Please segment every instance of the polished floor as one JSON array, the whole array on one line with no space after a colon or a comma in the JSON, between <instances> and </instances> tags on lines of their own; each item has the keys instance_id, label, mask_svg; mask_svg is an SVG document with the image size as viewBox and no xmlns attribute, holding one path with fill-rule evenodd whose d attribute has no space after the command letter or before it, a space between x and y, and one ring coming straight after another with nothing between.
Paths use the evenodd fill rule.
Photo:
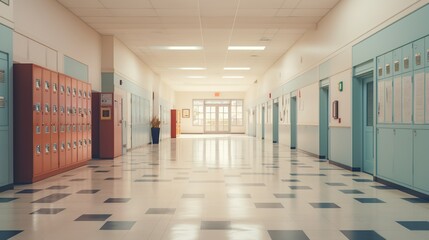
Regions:
<instances>
[{"instance_id":1,"label":"polished floor","mask_svg":"<svg viewBox=\"0 0 429 240\"><path fill-rule=\"evenodd\" d=\"M352 173L300 152L292 151L285 146L269 144L249 137L237 135L205 136L201 135L163 141L158 145L145 147L113 160L93 160L85 167L30 185L16 186L14 190L0 193L0 239L39 240L149 240L185 239L218 240L226 239L249 240L286 240L373 240L386 239L409 240L429 240L429 202L374 182L369 175L362 173Z\"/></svg>"}]
</instances>

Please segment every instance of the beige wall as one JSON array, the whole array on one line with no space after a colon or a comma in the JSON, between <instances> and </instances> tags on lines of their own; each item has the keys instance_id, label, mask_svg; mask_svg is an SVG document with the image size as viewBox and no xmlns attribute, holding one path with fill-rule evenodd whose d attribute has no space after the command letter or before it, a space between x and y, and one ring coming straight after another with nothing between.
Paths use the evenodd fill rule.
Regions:
<instances>
[{"instance_id":1,"label":"beige wall","mask_svg":"<svg viewBox=\"0 0 429 240\"><path fill-rule=\"evenodd\" d=\"M15 1L11 0L9 1L9 5L3 4L5 3L0 3L0 24L2 24L11 28L13 28L13 24L14 20L13 11L14 2Z\"/></svg>"},{"instance_id":2,"label":"beige wall","mask_svg":"<svg viewBox=\"0 0 429 240\"><path fill-rule=\"evenodd\" d=\"M101 37L98 33L61 5L56 0L14 0L14 7L13 11L15 24L14 43L14 61L34 63L55 71L64 72L64 54L88 66L89 74L89 81L92 85L94 90L101 90Z\"/></svg>"}]
</instances>

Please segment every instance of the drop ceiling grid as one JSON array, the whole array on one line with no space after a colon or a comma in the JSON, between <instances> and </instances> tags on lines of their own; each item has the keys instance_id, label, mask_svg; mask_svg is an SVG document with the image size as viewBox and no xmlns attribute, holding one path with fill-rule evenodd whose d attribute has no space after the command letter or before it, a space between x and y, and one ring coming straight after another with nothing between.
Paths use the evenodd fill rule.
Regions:
<instances>
[{"instance_id":1,"label":"drop ceiling grid","mask_svg":"<svg viewBox=\"0 0 429 240\"><path fill-rule=\"evenodd\" d=\"M184 0L57 0L89 25L102 34L114 35L126 45L175 89L184 89L183 83L187 83L188 91L201 89L201 84L215 86L221 91L239 88L243 91L247 90L250 84L259 77L283 55L306 31L314 29L317 24L340 0ZM195 52L161 51L153 48L157 46L168 46L170 45L202 45L204 50ZM261 52L236 52L227 50L228 45L267 45L266 50ZM180 71L177 67L207 67L206 71ZM251 71L224 71L223 67L251 67ZM243 75L247 77L243 80L231 79L222 79L222 75ZM185 77L191 75L207 75L206 80L195 79L191 81Z\"/></svg>"}]
</instances>

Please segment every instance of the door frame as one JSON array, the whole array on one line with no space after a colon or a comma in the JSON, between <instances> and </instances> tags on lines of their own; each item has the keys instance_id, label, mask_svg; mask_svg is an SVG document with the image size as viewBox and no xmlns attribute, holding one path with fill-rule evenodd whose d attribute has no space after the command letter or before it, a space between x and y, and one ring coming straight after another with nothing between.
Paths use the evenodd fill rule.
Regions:
<instances>
[{"instance_id":1,"label":"door frame","mask_svg":"<svg viewBox=\"0 0 429 240\"><path fill-rule=\"evenodd\" d=\"M360 81L362 81L362 88L363 86L362 93L362 128L363 139L362 146L362 163L361 168L362 172L363 172L374 175L375 159L375 150L374 145L375 131L376 127L375 125L375 121L374 121L377 115L374 113L376 112L374 108L375 108L377 100L374 98L375 94L375 90L374 79L372 76L367 76L363 78L360 78ZM368 117L367 110L368 102L367 104L368 90L368 84L372 84L373 94L373 121L372 125L373 151L372 149L373 155L373 164L372 169L373 167L373 173L365 171L365 160L367 148L366 150L367 143L366 145L367 117Z\"/></svg>"},{"instance_id":2,"label":"door frame","mask_svg":"<svg viewBox=\"0 0 429 240\"><path fill-rule=\"evenodd\" d=\"M262 128L261 139L264 140L265 138L265 112L266 110L264 105L262 105L261 112L261 124Z\"/></svg>"},{"instance_id":3,"label":"door frame","mask_svg":"<svg viewBox=\"0 0 429 240\"><path fill-rule=\"evenodd\" d=\"M279 143L279 104L278 99L276 100L274 100L273 105L272 111L273 121L273 130L272 128L273 134L272 132L273 138L273 143Z\"/></svg>"},{"instance_id":4,"label":"door frame","mask_svg":"<svg viewBox=\"0 0 429 240\"><path fill-rule=\"evenodd\" d=\"M330 133L329 129L330 119L330 95L329 78L326 84L323 80L321 83L320 90L319 98L320 96L319 103L320 108L319 115L319 120L320 124L319 133L319 159L325 159L329 160L330 156Z\"/></svg>"},{"instance_id":5,"label":"door frame","mask_svg":"<svg viewBox=\"0 0 429 240\"><path fill-rule=\"evenodd\" d=\"M231 105L225 104L204 104L204 133L207 134L226 134L231 133ZM228 117L228 131L219 131L219 107L227 107L229 116ZM215 122L216 128L215 126L215 131L207 131L206 128L206 108L209 107L215 107Z\"/></svg>"},{"instance_id":6,"label":"door frame","mask_svg":"<svg viewBox=\"0 0 429 240\"><path fill-rule=\"evenodd\" d=\"M375 72L374 71L375 67L372 68L353 77L352 82L352 156L353 162L352 169L355 171L363 171L364 151L364 130L365 124L363 115L367 115L364 112L365 109L363 105L364 90L364 80L372 77L374 86L373 91L374 107L373 105L374 115L374 120L373 124L374 128L374 145L373 149L374 153L374 170L373 175L375 176L377 171L376 156L376 110L377 98L376 94L377 92L375 82L376 84L376 77L374 76Z\"/></svg>"}]
</instances>

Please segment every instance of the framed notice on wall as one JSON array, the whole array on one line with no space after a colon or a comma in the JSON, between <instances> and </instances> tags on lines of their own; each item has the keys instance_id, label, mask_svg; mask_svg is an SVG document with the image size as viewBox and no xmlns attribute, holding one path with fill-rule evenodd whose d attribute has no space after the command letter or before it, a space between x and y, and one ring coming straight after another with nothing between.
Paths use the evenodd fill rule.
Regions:
<instances>
[{"instance_id":1,"label":"framed notice on wall","mask_svg":"<svg viewBox=\"0 0 429 240\"><path fill-rule=\"evenodd\" d=\"M9 5L9 1L11 0L0 0L1 2L7 5Z\"/></svg>"},{"instance_id":2,"label":"framed notice on wall","mask_svg":"<svg viewBox=\"0 0 429 240\"><path fill-rule=\"evenodd\" d=\"M190 116L190 109L183 109L182 112L182 118L189 118Z\"/></svg>"}]
</instances>

